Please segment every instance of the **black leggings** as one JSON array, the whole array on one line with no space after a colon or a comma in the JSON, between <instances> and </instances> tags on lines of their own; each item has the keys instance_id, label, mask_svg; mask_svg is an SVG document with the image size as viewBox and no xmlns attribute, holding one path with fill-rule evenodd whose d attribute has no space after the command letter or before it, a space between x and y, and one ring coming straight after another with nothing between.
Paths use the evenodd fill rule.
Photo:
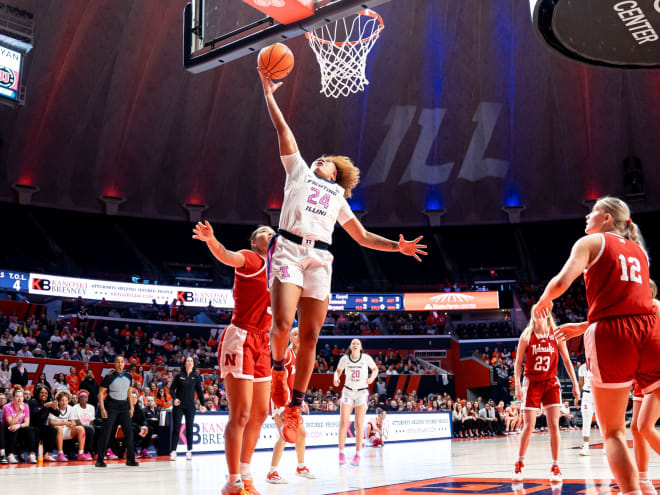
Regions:
<instances>
[{"instance_id":1,"label":"black leggings","mask_svg":"<svg viewBox=\"0 0 660 495\"><path fill-rule=\"evenodd\" d=\"M178 443L179 433L181 428L182 416L185 416L187 450L192 452L193 444L193 433L195 409L184 408L181 406L173 406L173 426L172 435L171 450L176 450Z\"/></svg>"},{"instance_id":2,"label":"black leggings","mask_svg":"<svg viewBox=\"0 0 660 495\"><path fill-rule=\"evenodd\" d=\"M30 427L20 428L15 431L9 431L8 427L4 427L4 432L6 440L6 449L7 453L18 454L17 445L19 441L23 444L23 447L31 453L35 453L36 449L35 442L36 444L35 429Z\"/></svg>"}]
</instances>

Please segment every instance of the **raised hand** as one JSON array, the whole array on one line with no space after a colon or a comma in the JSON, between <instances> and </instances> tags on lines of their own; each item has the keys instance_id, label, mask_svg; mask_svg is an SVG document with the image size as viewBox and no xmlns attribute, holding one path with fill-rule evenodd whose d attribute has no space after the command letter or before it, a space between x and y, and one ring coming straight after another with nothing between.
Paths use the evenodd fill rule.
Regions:
<instances>
[{"instance_id":1,"label":"raised hand","mask_svg":"<svg viewBox=\"0 0 660 495\"><path fill-rule=\"evenodd\" d=\"M273 79L268 78L263 74L259 70L259 74L263 86L265 95L270 95L274 93L284 82L280 82L276 83L271 80Z\"/></svg>"},{"instance_id":2,"label":"raised hand","mask_svg":"<svg viewBox=\"0 0 660 495\"><path fill-rule=\"evenodd\" d=\"M551 300L541 298L532 308L531 313L533 318L540 319L544 319L550 316L553 308L553 304Z\"/></svg>"},{"instance_id":3,"label":"raised hand","mask_svg":"<svg viewBox=\"0 0 660 495\"><path fill-rule=\"evenodd\" d=\"M193 229L194 234L191 238L196 239L207 242L213 238L214 234L213 229L207 220L203 223L199 221Z\"/></svg>"},{"instance_id":4,"label":"raised hand","mask_svg":"<svg viewBox=\"0 0 660 495\"><path fill-rule=\"evenodd\" d=\"M400 233L399 240L399 251L403 254L414 257L417 261L421 262L419 255L427 255L427 251L422 250L427 248L427 246L422 244L418 244L423 237L424 236L420 236L412 241L406 241Z\"/></svg>"}]
</instances>

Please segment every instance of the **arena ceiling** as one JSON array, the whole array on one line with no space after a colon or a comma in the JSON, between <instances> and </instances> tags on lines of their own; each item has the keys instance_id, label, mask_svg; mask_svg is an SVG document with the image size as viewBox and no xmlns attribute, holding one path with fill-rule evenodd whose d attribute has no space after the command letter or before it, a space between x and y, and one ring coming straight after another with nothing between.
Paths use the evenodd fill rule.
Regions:
<instances>
[{"instance_id":1,"label":"arena ceiling","mask_svg":"<svg viewBox=\"0 0 660 495\"><path fill-rule=\"evenodd\" d=\"M443 225L507 222L504 205L525 205L522 221L577 217L586 213L584 202L604 194L625 195L625 180L642 179L646 199L636 204L638 210L660 210L658 158L660 150L660 71L603 69L567 60L544 46L533 32L528 0L394 0L377 8L387 24L368 61L368 90L346 98L329 99L319 93L319 67L304 37L289 40L297 65L276 95L297 139L303 155L309 162L322 153L348 154L361 169L362 180L351 202L353 208L367 212L362 221L369 226L426 225L424 210L444 210ZM25 66L26 106L16 109L0 107L0 201L16 201L15 183L38 186L32 204L67 209L102 212L101 194L124 197L120 215L186 219L183 203L206 203L205 216L219 223L264 223L267 209L281 206L284 176L278 157L276 136L268 118L256 69L256 55L197 75L182 68L182 11L186 0L13 0L9 3L35 13L36 41ZM642 167L624 174L624 162L629 156L628 167Z\"/></svg>"}]
</instances>

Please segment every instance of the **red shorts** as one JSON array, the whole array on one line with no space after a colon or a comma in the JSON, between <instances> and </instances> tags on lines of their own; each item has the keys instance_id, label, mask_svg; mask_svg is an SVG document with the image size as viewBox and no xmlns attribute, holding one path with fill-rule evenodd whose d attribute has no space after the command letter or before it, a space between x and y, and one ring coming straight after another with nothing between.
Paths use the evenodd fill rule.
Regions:
<instances>
[{"instance_id":1,"label":"red shorts","mask_svg":"<svg viewBox=\"0 0 660 495\"><path fill-rule=\"evenodd\" d=\"M530 381L525 377L522 384L523 398L523 410L539 410L542 404L544 408L553 407L561 407L561 386L558 378L547 380Z\"/></svg>"},{"instance_id":2,"label":"red shorts","mask_svg":"<svg viewBox=\"0 0 660 495\"><path fill-rule=\"evenodd\" d=\"M593 372L592 384L602 388L631 388L635 379L644 393L648 393L660 387L660 362L657 358L660 354L660 320L654 315L634 315L601 320L589 325L584 337L586 355L589 369Z\"/></svg>"},{"instance_id":3,"label":"red shorts","mask_svg":"<svg viewBox=\"0 0 660 495\"><path fill-rule=\"evenodd\" d=\"M224 330L221 336L218 348L218 361L222 379L230 374L236 378L252 380L256 382L271 381L271 356L268 332L253 332L242 329L230 324Z\"/></svg>"},{"instance_id":4,"label":"red shorts","mask_svg":"<svg viewBox=\"0 0 660 495\"><path fill-rule=\"evenodd\" d=\"M644 396L644 393L643 393L641 388L637 382L638 381L634 381L633 386L633 400L636 401L642 401Z\"/></svg>"}]
</instances>

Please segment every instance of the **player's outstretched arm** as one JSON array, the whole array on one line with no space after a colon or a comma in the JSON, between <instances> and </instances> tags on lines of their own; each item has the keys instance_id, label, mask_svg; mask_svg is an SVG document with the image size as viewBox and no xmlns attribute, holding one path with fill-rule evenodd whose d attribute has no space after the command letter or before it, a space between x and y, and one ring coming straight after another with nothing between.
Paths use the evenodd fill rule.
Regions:
<instances>
[{"instance_id":1,"label":"player's outstretched arm","mask_svg":"<svg viewBox=\"0 0 660 495\"><path fill-rule=\"evenodd\" d=\"M215 238L212 227L208 221L203 222L198 222L193 229L193 234L192 238L200 240L206 243L212 254L223 264L237 268L241 268L245 266L245 257L241 253L228 250Z\"/></svg>"},{"instance_id":2,"label":"player's outstretched arm","mask_svg":"<svg viewBox=\"0 0 660 495\"><path fill-rule=\"evenodd\" d=\"M264 95L271 120L277 132L278 136L280 155L283 156L294 154L298 151L298 147L295 138L282 113L274 97L274 93L282 84L282 82L276 83L259 72L264 91Z\"/></svg>"},{"instance_id":3,"label":"player's outstretched arm","mask_svg":"<svg viewBox=\"0 0 660 495\"><path fill-rule=\"evenodd\" d=\"M401 234L398 241L393 241L368 231L363 226L356 218L352 219L341 225L351 237L361 246L376 250L392 252L400 252L405 255L412 256L417 260L421 262L419 255L425 255L428 253L424 250L427 246L419 243L423 237L421 236L411 241L406 241Z\"/></svg>"},{"instance_id":4,"label":"player's outstretched arm","mask_svg":"<svg viewBox=\"0 0 660 495\"><path fill-rule=\"evenodd\" d=\"M575 337L583 335L586 331L590 323L586 322L572 323L565 324L560 326L554 330L554 334L556 338L567 341Z\"/></svg>"}]
</instances>

